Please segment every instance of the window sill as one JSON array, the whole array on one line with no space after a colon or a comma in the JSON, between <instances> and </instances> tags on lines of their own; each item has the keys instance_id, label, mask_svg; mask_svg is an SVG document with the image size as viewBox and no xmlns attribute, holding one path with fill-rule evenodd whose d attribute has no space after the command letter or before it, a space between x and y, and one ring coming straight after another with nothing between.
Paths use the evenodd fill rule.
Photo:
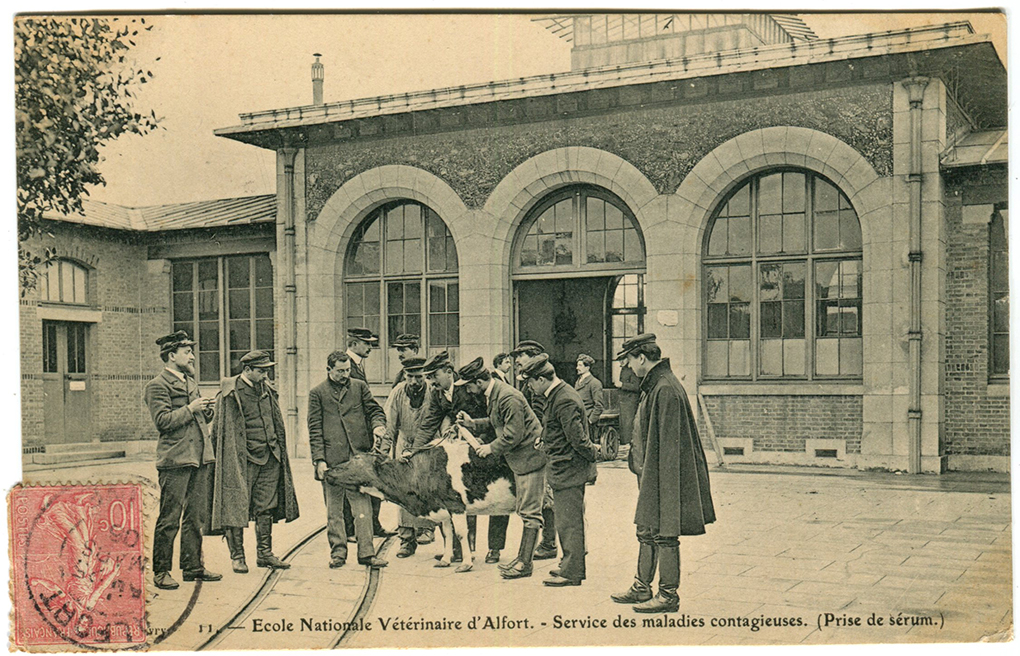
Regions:
<instances>
[{"instance_id":1,"label":"window sill","mask_svg":"<svg viewBox=\"0 0 1020 656\"><path fill-rule=\"evenodd\" d=\"M45 320L79 322L90 323L102 323L102 311L93 309L89 306L73 305L40 304L37 308L36 312L39 319Z\"/></svg>"},{"instance_id":2,"label":"window sill","mask_svg":"<svg viewBox=\"0 0 1020 656\"><path fill-rule=\"evenodd\" d=\"M1010 397L1010 387L1008 381L995 381L989 383L987 387L987 396L992 397Z\"/></svg>"},{"instance_id":3,"label":"window sill","mask_svg":"<svg viewBox=\"0 0 1020 656\"><path fill-rule=\"evenodd\" d=\"M815 382L796 382L792 383L702 383L698 389L699 393L705 396L864 396L864 387L862 383L852 382L845 383Z\"/></svg>"}]
</instances>

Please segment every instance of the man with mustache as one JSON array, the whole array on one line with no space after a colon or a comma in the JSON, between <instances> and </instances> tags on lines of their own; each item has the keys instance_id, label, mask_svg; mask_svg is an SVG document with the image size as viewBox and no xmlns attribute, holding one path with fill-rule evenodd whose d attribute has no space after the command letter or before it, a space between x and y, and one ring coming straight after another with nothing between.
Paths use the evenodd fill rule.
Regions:
<instances>
[{"instance_id":1,"label":"man with mustache","mask_svg":"<svg viewBox=\"0 0 1020 656\"><path fill-rule=\"evenodd\" d=\"M202 536L208 525L208 500L213 469L214 453L207 423L213 419L212 399L200 397L195 379L193 347L195 343L183 330L155 340L166 368L145 386L144 398L158 432L156 467L159 475L160 503L153 541L152 563L156 588L173 590L180 586L171 576L174 540L181 531L180 563L185 581L217 581L223 577L204 568L202 554Z\"/></svg>"}]
</instances>

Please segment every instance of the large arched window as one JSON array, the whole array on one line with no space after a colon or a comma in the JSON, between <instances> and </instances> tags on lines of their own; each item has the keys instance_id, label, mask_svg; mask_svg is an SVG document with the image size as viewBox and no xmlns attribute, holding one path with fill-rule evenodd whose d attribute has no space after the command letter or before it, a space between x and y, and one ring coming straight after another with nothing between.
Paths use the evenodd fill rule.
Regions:
<instances>
[{"instance_id":1,"label":"large arched window","mask_svg":"<svg viewBox=\"0 0 1020 656\"><path fill-rule=\"evenodd\" d=\"M601 270L644 269L644 245L635 217L621 200L606 190L579 184L551 194L545 198L529 213L518 241L514 262L516 273L541 273L583 270L590 274Z\"/></svg>"},{"instance_id":2,"label":"large arched window","mask_svg":"<svg viewBox=\"0 0 1020 656\"><path fill-rule=\"evenodd\" d=\"M798 169L766 172L750 178L729 195L716 214L704 246L705 315L704 378L741 380L861 378L862 372L862 236L857 215L844 194L821 176Z\"/></svg>"},{"instance_id":3,"label":"large arched window","mask_svg":"<svg viewBox=\"0 0 1020 656\"><path fill-rule=\"evenodd\" d=\"M365 327L380 335L380 353L373 354L366 363L366 374L370 381L379 382L394 379L400 368L395 352L387 347L399 334L410 333L421 335L422 354L426 356L448 349L454 356L459 343L459 290L457 278L458 260L452 237L444 222L433 210L417 202L395 201L374 210L356 229L345 260L344 293L346 328Z\"/></svg>"}]
</instances>

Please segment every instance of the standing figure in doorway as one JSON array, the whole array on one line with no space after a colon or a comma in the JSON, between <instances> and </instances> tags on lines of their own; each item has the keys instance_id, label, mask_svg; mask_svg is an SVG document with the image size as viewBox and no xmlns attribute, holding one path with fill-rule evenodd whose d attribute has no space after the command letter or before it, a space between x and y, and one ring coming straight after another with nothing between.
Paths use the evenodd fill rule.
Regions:
<instances>
[{"instance_id":1,"label":"standing figure in doorway","mask_svg":"<svg viewBox=\"0 0 1020 656\"><path fill-rule=\"evenodd\" d=\"M579 376L575 382L575 387L584 405L586 417L585 423L589 436L593 439L598 433L598 426L604 407L602 382L591 373L591 368L595 363L595 359L583 353L578 356L576 363L576 370ZM591 485L596 482L597 474L597 468L594 461L591 465L587 484Z\"/></svg>"}]
</instances>

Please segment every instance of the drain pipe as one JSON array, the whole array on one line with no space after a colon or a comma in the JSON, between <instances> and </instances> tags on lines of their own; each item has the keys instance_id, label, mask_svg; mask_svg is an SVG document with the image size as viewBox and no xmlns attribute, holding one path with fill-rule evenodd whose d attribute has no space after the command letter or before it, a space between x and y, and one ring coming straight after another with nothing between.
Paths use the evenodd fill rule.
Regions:
<instances>
[{"instance_id":1,"label":"drain pipe","mask_svg":"<svg viewBox=\"0 0 1020 656\"><path fill-rule=\"evenodd\" d=\"M284 287L287 316L285 339L285 368L290 379L287 389L285 421L288 435L296 436L298 414L297 393L298 368L297 347L297 329L296 246L296 236L294 202L294 171L297 148L281 148L284 178L282 192L282 202L284 245L283 252L286 258L281 262L284 272ZM292 438L289 443L292 450L296 449L296 440Z\"/></svg>"},{"instance_id":2,"label":"drain pipe","mask_svg":"<svg viewBox=\"0 0 1020 656\"><path fill-rule=\"evenodd\" d=\"M910 165L907 178L910 194L909 213L909 232L910 302L910 321L908 334L910 379L909 384L908 429L908 473L917 474L921 472L922 416L921 399L922 363L921 353L922 334L922 183L923 177L922 154L922 129L923 95L929 80L923 77L914 77L903 82L909 95L910 135Z\"/></svg>"}]
</instances>

